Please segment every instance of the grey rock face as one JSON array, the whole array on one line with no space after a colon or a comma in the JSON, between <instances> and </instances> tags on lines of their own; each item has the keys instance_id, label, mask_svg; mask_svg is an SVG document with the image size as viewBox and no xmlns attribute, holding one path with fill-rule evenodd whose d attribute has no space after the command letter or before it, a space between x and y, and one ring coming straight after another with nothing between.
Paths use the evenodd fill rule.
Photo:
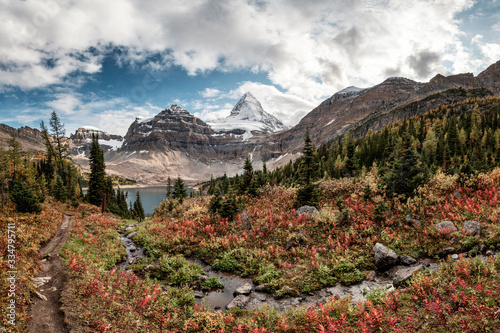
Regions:
<instances>
[{"instance_id":1,"label":"grey rock face","mask_svg":"<svg viewBox=\"0 0 500 333\"><path fill-rule=\"evenodd\" d=\"M465 221L463 225L463 230L465 234L465 235L472 236L480 236L481 230L481 225L479 222L475 221Z\"/></svg>"},{"instance_id":2,"label":"grey rock face","mask_svg":"<svg viewBox=\"0 0 500 333\"><path fill-rule=\"evenodd\" d=\"M393 266L397 263L398 259L398 255L391 249L377 242L373 248L375 259L375 264L377 268L381 270L392 267Z\"/></svg>"},{"instance_id":3,"label":"grey rock face","mask_svg":"<svg viewBox=\"0 0 500 333\"><path fill-rule=\"evenodd\" d=\"M406 267L401 267L396 270L393 276L393 282L395 286L399 286L401 285L413 276L414 273L422 269L423 265L416 265L418 266Z\"/></svg>"},{"instance_id":4,"label":"grey rock face","mask_svg":"<svg viewBox=\"0 0 500 333\"><path fill-rule=\"evenodd\" d=\"M316 216L317 215L319 215L319 211L315 208L317 207L309 206L302 206L296 210L296 215L298 216L302 214L307 216L308 219L310 219Z\"/></svg>"},{"instance_id":5,"label":"grey rock face","mask_svg":"<svg viewBox=\"0 0 500 333\"><path fill-rule=\"evenodd\" d=\"M241 308L245 308L245 307L249 301L250 300L248 296L243 295L239 295L237 296L225 307L229 310L233 309L237 307Z\"/></svg>"},{"instance_id":6,"label":"grey rock face","mask_svg":"<svg viewBox=\"0 0 500 333\"><path fill-rule=\"evenodd\" d=\"M456 226L450 221L444 221L442 222L435 225L435 226L437 230L441 235L449 237L450 236L456 232L457 230Z\"/></svg>"},{"instance_id":7,"label":"grey rock face","mask_svg":"<svg viewBox=\"0 0 500 333\"><path fill-rule=\"evenodd\" d=\"M235 296L240 295L248 295L250 294L252 290L252 286L250 283L246 283L246 284L238 288L234 291L234 294Z\"/></svg>"},{"instance_id":8,"label":"grey rock face","mask_svg":"<svg viewBox=\"0 0 500 333\"><path fill-rule=\"evenodd\" d=\"M402 264L407 266L414 265L417 261L413 258L409 256L403 255L400 256L400 261Z\"/></svg>"}]
</instances>

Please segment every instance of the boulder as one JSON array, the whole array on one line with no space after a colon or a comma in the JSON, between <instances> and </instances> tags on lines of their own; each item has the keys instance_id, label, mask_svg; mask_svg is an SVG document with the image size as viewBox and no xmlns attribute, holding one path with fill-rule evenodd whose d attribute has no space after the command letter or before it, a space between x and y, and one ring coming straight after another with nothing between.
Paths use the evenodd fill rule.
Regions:
<instances>
[{"instance_id":1,"label":"boulder","mask_svg":"<svg viewBox=\"0 0 500 333\"><path fill-rule=\"evenodd\" d=\"M411 256L401 255L399 258L401 263L406 266L410 266L416 264L417 261L413 258Z\"/></svg>"},{"instance_id":2,"label":"boulder","mask_svg":"<svg viewBox=\"0 0 500 333\"><path fill-rule=\"evenodd\" d=\"M444 221L442 222L435 225L435 226L438 232L442 235L448 237L455 233L457 230L457 229L453 223L454 222L448 221Z\"/></svg>"},{"instance_id":3,"label":"boulder","mask_svg":"<svg viewBox=\"0 0 500 333\"><path fill-rule=\"evenodd\" d=\"M237 295L226 307L226 309L230 310L239 307L239 308L243 308L246 306L250 299L248 296L242 295Z\"/></svg>"},{"instance_id":4,"label":"boulder","mask_svg":"<svg viewBox=\"0 0 500 333\"><path fill-rule=\"evenodd\" d=\"M449 248L445 248L440 252L441 257L445 257L449 255L454 254L459 252L459 249L458 249L451 247L447 247Z\"/></svg>"},{"instance_id":5,"label":"boulder","mask_svg":"<svg viewBox=\"0 0 500 333\"><path fill-rule=\"evenodd\" d=\"M406 267L400 266L393 274L393 284L397 287L403 285L406 281L412 277L414 273L422 269L423 265L415 265L417 266Z\"/></svg>"},{"instance_id":6,"label":"boulder","mask_svg":"<svg viewBox=\"0 0 500 333\"><path fill-rule=\"evenodd\" d=\"M194 294L195 298L199 298L200 299L205 297L204 293L200 291L194 291Z\"/></svg>"},{"instance_id":7,"label":"boulder","mask_svg":"<svg viewBox=\"0 0 500 333\"><path fill-rule=\"evenodd\" d=\"M465 221L463 224L463 230L465 235L470 236L475 236L479 237L480 235L481 230L481 226L479 222L475 221Z\"/></svg>"},{"instance_id":8,"label":"boulder","mask_svg":"<svg viewBox=\"0 0 500 333\"><path fill-rule=\"evenodd\" d=\"M398 255L391 249L377 242L373 248L375 259L375 264L379 270L383 270L389 268L393 266L397 263L398 259Z\"/></svg>"},{"instance_id":9,"label":"boulder","mask_svg":"<svg viewBox=\"0 0 500 333\"><path fill-rule=\"evenodd\" d=\"M250 283L246 283L246 284L236 289L233 294L234 296L241 295L248 295L250 294L252 290L252 286Z\"/></svg>"},{"instance_id":10,"label":"boulder","mask_svg":"<svg viewBox=\"0 0 500 333\"><path fill-rule=\"evenodd\" d=\"M252 222L247 210L245 209L240 215L240 220L241 224L244 228L248 230L252 229Z\"/></svg>"},{"instance_id":11,"label":"boulder","mask_svg":"<svg viewBox=\"0 0 500 333\"><path fill-rule=\"evenodd\" d=\"M311 219L315 217L317 215L319 215L319 212L315 207L311 206L302 206L296 210L296 214L297 216L302 215L304 215L308 218L306 219Z\"/></svg>"}]
</instances>

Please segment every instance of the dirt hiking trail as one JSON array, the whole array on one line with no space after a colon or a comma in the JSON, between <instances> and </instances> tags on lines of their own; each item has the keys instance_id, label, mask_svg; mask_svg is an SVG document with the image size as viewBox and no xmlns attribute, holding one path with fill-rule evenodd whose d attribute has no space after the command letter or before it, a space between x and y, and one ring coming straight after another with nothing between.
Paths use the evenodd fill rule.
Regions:
<instances>
[{"instance_id":1,"label":"dirt hiking trail","mask_svg":"<svg viewBox=\"0 0 500 333\"><path fill-rule=\"evenodd\" d=\"M32 297L34 301L31 306L30 313L32 317L29 329L29 333L61 333L68 332L64 320L64 314L61 309L60 297L66 278L58 253L65 243L71 228L71 216L64 215L63 223L55 236L40 251L44 258L41 262L41 269L37 278L33 280L38 293Z\"/></svg>"}]
</instances>

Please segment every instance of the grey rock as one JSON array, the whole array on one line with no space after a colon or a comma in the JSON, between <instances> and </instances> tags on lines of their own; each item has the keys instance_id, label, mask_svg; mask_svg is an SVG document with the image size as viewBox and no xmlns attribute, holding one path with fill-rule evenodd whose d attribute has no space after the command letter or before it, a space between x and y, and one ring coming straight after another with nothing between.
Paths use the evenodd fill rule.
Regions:
<instances>
[{"instance_id":1,"label":"grey rock","mask_svg":"<svg viewBox=\"0 0 500 333\"><path fill-rule=\"evenodd\" d=\"M230 310L239 307L239 308L243 308L246 306L250 299L248 296L242 295L237 295L226 307L226 309Z\"/></svg>"},{"instance_id":2,"label":"grey rock","mask_svg":"<svg viewBox=\"0 0 500 333\"><path fill-rule=\"evenodd\" d=\"M483 253L487 251L487 249L486 245L482 244L481 244L479 248L479 250L482 254Z\"/></svg>"},{"instance_id":3,"label":"grey rock","mask_svg":"<svg viewBox=\"0 0 500 333\"><path fill-rule=\"evenodd\" d=\"M410 214L408 214L405 219L406 224L409 226L413 227L417 227L421 225L420 221L413 219L412 215Z\"/></svg>"},{"instance_id":4,"label":"grey rock","mask_svg":"<svg viewBox=\"0 0 500 333\"><path fill-rule=\"evenodd\" d=\"M417 261L413 258L411 256L401 255L399 259L400 259L400 261L403 265L410 266L416 264Z\"/></svg>"},{"instance_id":5,"label":"grey rock","mask_svg":"<svg viewBox=\"0 0 500 333\"><path fill-rule=\"evenodd\" d=\"M459 259L459 255L458 254L454 254L451 256L453 260L458 260Z\"/></svg>"},{"instance_id":6,"label":"grey rock","mask_svg":"<svg viewBox=\"0 0 500 333\"><path fill-rule=\"evenodd\" d=\"M249 283L247 283L242 286L237 288L234 292L233 294L236 296L239 295L248 295L250 294L252 290L252 285Z\"/></svg>"},{"instance_id":7,"label":"grey rock","mask_svg":"<svg viewBox=\"0 0 500 333\"><path fill-rule=\"evenodd\" d=\"M437 230L441 235L449 237L457 231L457 229L453 223L454 222L448 221L444 221L442 222L435 225L435 226Z\"/></svg>"},{"instance_id":8,"label":"grey rock","mask_svg":"<svg viewBox=\"0 0 500 333\"><path fill-rule=\"evenodd\" d=\"M251 218L250 218L247 210L245 209L240 215L240 220L245 229L249 230L252 229L252 223Z\"/></svg>"},{"instance_id":9,"label":"grey rock","mask_svg":"<svg viewBox=\"0 0 500 333\"><path fill-rule=\"evenodd\" d=\"M134 247L132 247L128 250L131 252L135 252L136 250L136 248Z\"/></svg>"},{"instance_id":10,"label":"grey rock","mask_svg":"<svg viewBox=\"0 0 500 333\"><path fill-rule=\"evenodd\" d=\"M465 221L463 224L463 230L466 236L478 236L479 238L481 231L481 225L479 222L475 221Z\"/></svg>"},{"instance_id":11,"label":"grey rock","mask_svg":"<svg viewBox=\"0 0 500 333\"><path fill-rule=\"evenodd\" d=\"M132 238L138 234L135 232L130 233L127 237L129 238Z\"/></svg>"},{"instance_id":12,"label":"grey rock","mask_svg":"<svg viewBox=\"0 0 500 333\"><path fill-rule=\"evenodd\" d=\"M414 273L422 269L423 265L415 265L417 266L407 267L401 267L397 269L393 275L393 282L396 287L403 285L406 281L412 277Z\"/></svg>"},{"instance_id":13,"label":"grey rock","mask_svg":"<svg viewBox=\"0 0 500 333\"><path fill-rule=\"evenodd\" d=\"M444 248L441 252L441 256L444 257L449 256L447 255L458 253L459 251L458 249L451 247L447 248Z\"/></svg>"},{"instance_id":14,"label":"grey rock","mask_svg":"<svg viewBox=\"0 0 500 333\"><path fill-rule=\"evenodd\" d=\"M204 293L200 291L195 291L194 294L195 298L199 298L200 299L205 297Z\"/></svg>"},{"instance_id":15,"label":"grey rock","mask_svg":"<svg viewBox=\"0 0 500 333\"><path fill-rule=\"evenodd\" d=\"M382 270L393 266L397 263L398 257L398 255L391 249L377 242L373 248L375 259L375 264L377 268Z\"/></svg>"},{"instance_id":16,"label":"grey rock","mask_svg":"<svg viewBox=\"0 0 500 333\"><path fill-rule=\"evenodd\" d=\"M255 291L260 292L267 292L267 290L268 284L266 283L262 284L261 284L255 287Z\"/></svg>"},{"instance_id":17,"label":"grey rock","mask_svg":"<svg viewBox=\"0 0 500 333\"><path fill-rule=\"evenodd\" d=\"M320 214L319 213L319 212L315 207L311 206L302 206L296 210L296 214L297 216L302 215L304 215L308 218L306 219L311 219Z\"/></svg>"},{"instance_id":18,"label":"grey rock","mask_svg":"<svg viewBox=\"0 0 500 333\"><path fill-rule=\"evenodd\" d=\"M489 251L486 251L486 256L494 256L495 254L495 252L491 250L487 250Z\"/></svg>"},{"instance_id":19,"label":"grey rock","mask_svg":"<svg viewBox=\"0 0 500 333\"><path fill-rule=\"evenodd\" d=\"M376 276L376 272L372 270L373 271L369 271L366 276L366 280L368 281L372 281L374 280Z\"/></svg>"}]
</instances>

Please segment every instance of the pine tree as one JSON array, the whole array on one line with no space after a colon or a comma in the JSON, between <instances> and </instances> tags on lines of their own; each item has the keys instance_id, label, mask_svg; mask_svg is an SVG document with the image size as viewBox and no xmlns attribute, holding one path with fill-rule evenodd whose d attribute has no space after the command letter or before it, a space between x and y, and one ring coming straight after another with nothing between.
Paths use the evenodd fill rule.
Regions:
<instances>
[{"instance_id":1,"label":"pine tree","mask_svg":"<svg viewBox=\"0 0 500 333\"><path fill-rule=\"evenodd\" d=\"M133 215L135 219L139 220L139 222L145 219L145 215L143 207L141 200L139 190L136 195L136 201L134 202L132 214Z\"/></svg>"},{"instance_id":2,"label":"pine tree","mask_svg":"<svg viewBox=\"0 0 500 333\"><path fill-rule=\"evenodd\" d=\"M88 192L88 202L97 206L101 205L102 200L102 196L106 191L106 183L105 164L104 159L103 152L99 145L97 136L92 133L92 142L91 146L89 159L90 165L90 172Z\"/></svg>"},{"instance_id":3,"label":"pine tree","mask_svg":"<svg viewBox=\"0 0 500 333\"><path fill-rule=\"evenodd\" d=\"M249 157L250 156L247 156L244 165L243 170L244 168L243 179L241 185L240 190L242 194L246 192L249 188L251 185L253 177L253 168L252 163Z\"/></svg>"},{"instance_id":4,"label":"pine tree","mask_svg":"<svg viewBox=\"0 0 500 333\"><path fill-rule=\"evenodd\" d=\"M178 199L181 204L182 204L183 200L187 197L187 193L185 188L184 185L182 178L178 177L175 182L174 187L173 198Z\"/></svg>"},{"instance_id":5,"label":"pine tree","mask_svg":"<svg viewBox=\"0 0 500 333\"><path fill-rule=\"evenodd\" d=\"M391 163L383 178L386 186L386 191L388 195L402 195L407 198L413 196L415 189L426 181L428 177L428 168L420 161L420 157L416 150L411 146L411 139L408 134L404 134L403 139L398 148L397 146L391 155Z\"/></svg>"},{"instance_id":6,"label":"pine tree","mask_svg":"<svg viewBox=\"0 0 500 333\"><path fill-rule=\"evenodd\" d=\"M316 165L314 155L314 146L312 145L312 141L309 133L309 129L307 128L304 141L303 154L301 161L302 173L302 180L304 185L309 185L314 179L314 175L316 171Z\"/></svg>"},{"instance_id":7,"label":"pine tree","mask_svg":"<svg viewBox=\"0 0 500 333\"><path fill-rule=\"evenodd\" d=\"M311 141L308 128L305 136L304 143L303 154L301 162L302 170L302 186L297 190L296 199L294 202L294 207L298 208L305 205L317 206L319 199L319 190L316 184L312 183L316 169L316 165L314 155L314 148Z\"/></svg>"},{"instance_id":8,"label":"pine tree","mask_svg":"<svg viewBox=\"0 0 500 333\"><path fill-rule=\"evenodd\" d=\"M60 120L58 116L54 110L51 115L50 123L51 131L52 136L55 138L56 144L56 151L58 159L61 164L63 157L65 157L67 151L67 147L64 145L62 141L65 134L65 131L63 123Z\"/></svg>"},{"instance_id":9,"label":"pine tree","mask_svg":"<svg viewBox=\"0 0 500 333\"><path fill-rule=\"evenodd\" d=\"M172 194L172 187L170 175L167 180L167 185L166 198L169 199L171 198Z\"/></svg>"}]
</instances>

